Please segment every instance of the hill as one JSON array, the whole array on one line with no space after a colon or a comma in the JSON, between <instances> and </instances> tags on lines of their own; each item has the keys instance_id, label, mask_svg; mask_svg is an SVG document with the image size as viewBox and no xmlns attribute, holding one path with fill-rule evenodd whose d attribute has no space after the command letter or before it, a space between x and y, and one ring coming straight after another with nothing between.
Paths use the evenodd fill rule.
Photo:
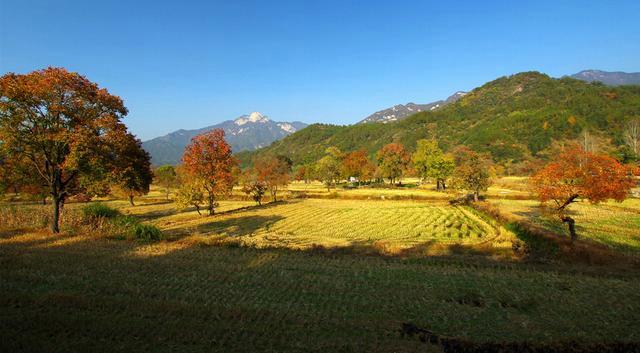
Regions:
<instances>
[{"instance_id":1,"label":"hill","mask_svg":"<svg viewBox=\"0 0 640 353\"><path fill-rule=\"evenodd\" d=\"M466 92L458 91L444 100L440 100L426 104L407 103L406 105L400 104L394 106L374 113L366 118L359 122L359 124L376 122L385 123L401 120L416 113L424 111L432 111L443 107L449 104L453 103L466 94Z\"/></svg>"},{"instance_id":2,"label":"hill","mask_svg":"<svg viewBox=\"0 0 640 353\"><path fill-rule=\"evenodd\" d=\"M225 130L225 138L231 146L233 151L241 151L252 150L269 145L270 143L299 130L308 125L301 122L276 122L256 111L248 115L241 116L234 120L228 120L216 125L194 130L179 130L151 140L143 142L143 148L151 154L153 165L170 164L174 165L179 162L185 148L193 137L208 131L218 128Z\"/></svg>"},{"instance_id":3,"label":"hill","mask_svg":"<svg viewBox=\"0 0 640 353\"><path fill-rule=\"evenodd\" d=\"M422 138L437 137L443 149L448 150L459 144L463 144L480 151L490 151L496 161L503 162L508 160L519 161L530 155L537 154L550 145L552 141L575 138L585 129L602 134L617 144L622 143L621 135L625 124L631 117L640 116L640 86L625 86L611 87L596 83L590 83L567 77L556 79L537 72L526 72L499 78L471 91L456 102L438 110L418 113L400 121L383 124L359 124L348 126L337 126L322 124L314 124L253 153L239 153L239 157L245 166L257 155L268 153L289 155L296 164L313 161L321 157L328 146L335 146L344 151L365 149L371 157L385 144L392 142L401 142L410 150L414 149L416 141Z\"/></svg>"}]
</instances>

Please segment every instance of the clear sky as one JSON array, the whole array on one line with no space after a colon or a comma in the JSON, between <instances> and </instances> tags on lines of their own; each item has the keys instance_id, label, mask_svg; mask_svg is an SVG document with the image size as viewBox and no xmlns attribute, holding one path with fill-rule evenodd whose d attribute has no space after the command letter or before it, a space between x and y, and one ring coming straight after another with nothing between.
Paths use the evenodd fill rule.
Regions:
<instances>
[{"instance_id":1,"label":"clear sky","mask_svg":"<svg viewBox=\"0 0 640 353\"><path fill-rule=\"evenodd\" d=\"M406 102L425 103L446 97L457 90L469 90L497 77L522 71L537 70L556 77L586 69L599 69L615 71L640 71L640 1L453 1L134 1L0 0L0 73L13 72L24 73L49 66L60 66L79 72L123 98L131 113L124 122L144 140L178 129L204 127L257 110L275 120L351 124L380 109Z\"/></svg>"}]
</instances>

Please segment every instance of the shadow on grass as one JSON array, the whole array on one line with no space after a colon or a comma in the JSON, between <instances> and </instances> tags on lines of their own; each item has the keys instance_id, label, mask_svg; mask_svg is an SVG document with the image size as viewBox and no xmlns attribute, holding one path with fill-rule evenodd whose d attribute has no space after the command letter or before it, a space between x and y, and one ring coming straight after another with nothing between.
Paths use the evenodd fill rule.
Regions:
<instances>
[{"instance_id":1,"label":"shadow on grass","mask_svg":"<svg viewBox=\"0 0 640 353\"><path fill-rule=\"evenodd\" d=\"M195 227L195 232L202 234L209 234L214 233L231 237L250 236L259 230L263 229L269 231L271 225L280 220L285 218L281 216L248 216L233 218L228 218L220 220L215 220L215 216L212 217L212 221Z\"/></svg>"}]
</instances>

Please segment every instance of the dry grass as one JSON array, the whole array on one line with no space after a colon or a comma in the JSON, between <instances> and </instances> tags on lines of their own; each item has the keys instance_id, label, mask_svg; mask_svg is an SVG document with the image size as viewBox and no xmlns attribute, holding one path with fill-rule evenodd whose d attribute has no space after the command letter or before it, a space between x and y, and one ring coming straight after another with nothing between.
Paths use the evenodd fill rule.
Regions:
<instances>
[{"instance_id":1,"label":"dry grass","mask_svg":"<svg viewBox=\"0 0 640 353\"><path fill-rule=\"evenodd\" d=\"M409 259L326 254L309 251L195 246L185 240L144 244L79 236L52 237L48 233L3 234L0 241L0 350L13 352L124 351L278 351L365 351L369 352L424 351L426 347L417 340L402 338L398 331L403 322L412 322L440 334L476 341L534 341L577 340L583 342L638 341L637 318L640 313L640 282L637 277L592 276L558 268L550 271L535 266L485 262L439 260L435 258Z\"/></svg>"},{"instance_id":2,"label":"dry grass","mask_svg":"<svg viewBox=\"0 0 640 353\"><path fill-rule=\"evenodd\" d=\"M580 202L573 204L568 208L576 222L579 238L596 241L613 249L629 254L640 255L640 199L629 199L620 203L616 202L610 202L594 205L587 202ZM570 237L565 225L543 209L537 201L531 200L491 200L490 202L502 211L510 214L517 218L526 219L531 222L565 236Z\"/></svg>"}]
</instances>

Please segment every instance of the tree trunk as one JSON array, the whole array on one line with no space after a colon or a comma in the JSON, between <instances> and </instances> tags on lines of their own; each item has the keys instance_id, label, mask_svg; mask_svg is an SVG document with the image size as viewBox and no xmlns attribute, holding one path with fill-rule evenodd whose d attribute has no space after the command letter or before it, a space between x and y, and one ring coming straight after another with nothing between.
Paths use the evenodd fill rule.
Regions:
<instances>
[{"instance_id":1,"label":"tree trunk","mask_svg":"<svg viewBox=\"0 0 640 353\"><path fill-rule=\"evenodd\" d=\"M46 195L42 197L42 205L46 205Z\"/></svg>"},{"instance_id":2,"label":"tree trunk","mask_svg":"<svg viewBox=\"0 0 640 353\"><path fill-rule=\"evenodd\" d=\"M133 195L129 195L129 201L131 206L135 206L134 201L134 197Z\"/></svg>"},{"instance_id":3,"label":"tree trunk","mask_svg":"<svg viewBox=\"0 0 640 353\"><path fill-rule=\"evenodd\" d=\"M474 191L473 195L474 197L474 202L478 202L479 200L479 193L478 191Z\"/></svg>"},{"instance_id":4,"label":"tree trunk","mask_svg":"<svg viewBox=\"0 0 640 353\"><path fill-rule=\"evenodd\" d=\"M562 222L567 224L570 232L571 240L573 242L577 239L577 235L575 227L575 220L568 216L561 216L560 218Z\"/></svg>"},{"instance_id":5,"label":"tree trunk","mask_svg":"<svg viewBox=\"0 0 640 353\"><path fill-rule=\"evenodd\" d=\"M51 226L51 231L54 233L59 233L60 208L62 199L61 197L56 195L52 195L53 216Z\"/></svg>"},{"instance_id":6,"label":"tree trunk","mask_svg":"<svg viewBox=\"0 0 640 353\"><path fill-rule=\"evenodd\" d=\"M194 204L195 207L198 214L201 215L202 215L200 211L200 208L198 204Z\"/></svg>"},{"instance_id":7,"label":"tree trunk","mask_svg":"<svg viewBox=\"0 0 640 353\"><path fill-rule=\"evenodd\" d=\"M442 191L446 190L446 184L444 179L441 180Z\"/></svg>"},{"instance_id":8,"label":"tree trunk","mask_svg":"<svg viewBox=\"0 0 640 353\"><path fill-rule=\"evenodd\" d=\"M212 194L210 193L209 192L208 201L208 211L210 216L214 215L215 212L214 207L214 198Z\"/></svg>"},{"instance_id":9,"label":"tree trunk","mask_svg":"<svg viewBox=\"0 0 640 353\"><path fill-rule=\"evenodd\" d=\"M440 179L437 179L436 181L437 185L436 189L438 190L436 191L440 191L441 189L441 184Z\"/></svg>"}]
</instances>

